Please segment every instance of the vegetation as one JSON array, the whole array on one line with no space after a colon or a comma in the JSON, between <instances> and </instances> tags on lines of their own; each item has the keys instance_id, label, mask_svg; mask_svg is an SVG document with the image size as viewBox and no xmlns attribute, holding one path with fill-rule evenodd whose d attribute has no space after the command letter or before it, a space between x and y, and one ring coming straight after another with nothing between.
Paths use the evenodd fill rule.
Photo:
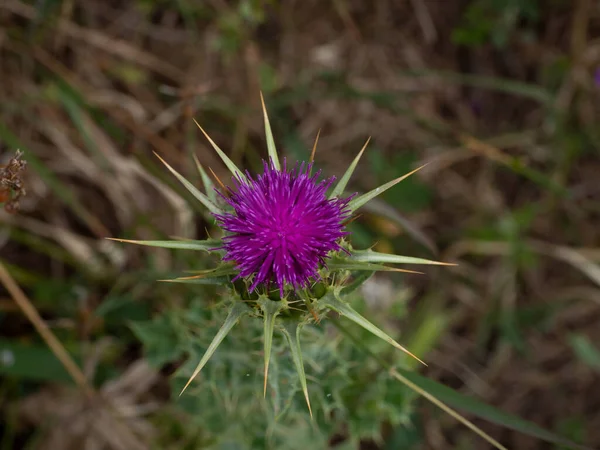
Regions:
<instances>
[{"instance_id":1,"label":"vegetation","mask_svg":"<svg viewBox=\"0 0 600 450\"><path fill-rule=\"evenodd\" d=\"M250 0L105 2L96 0L3 1L0 5L0 282L0 449L184 449L333 448L338 449L599 448L598 400L600 293L598 198L600 93L597 32L600 10L593 0L532 0L279 2ZM344 317L332 312L303 327L300 344L313 417L307 408L302 381L284 333L273 333L267 394L263 398L265 322L256 318L238 322L184 393L178 396L228 314L229 272L193 284L161 282L217 267L218 257L203 251L127 245L106 238L141 240L218 239L221 233L208 209L152 154L156 153L211 199L219 180L230 185L230 171L194 123L195 119L237 166L259 174L268 152L259 92L264 94L277 150L290 161L308 161L318 135L315 160L324 175L341 177L370 136L369 142L346 190L363 194L426 163L426 167L366 204L349 226L351 247L459 264L455 266L402 266L425 274L382 272L358 280L347 293L351 307L427 363L427 368Z\"/></svg>"}]
</instances>

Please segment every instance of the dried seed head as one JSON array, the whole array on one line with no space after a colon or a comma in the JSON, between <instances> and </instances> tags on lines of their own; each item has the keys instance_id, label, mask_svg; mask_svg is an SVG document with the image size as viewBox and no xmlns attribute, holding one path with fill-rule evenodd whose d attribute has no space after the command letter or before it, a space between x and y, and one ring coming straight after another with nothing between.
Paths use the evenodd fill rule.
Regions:
<instances>
[{"instance_id":1,"label":"dried seed head","mask_svg":"<svg viewBox=\"0 0 600 450\"><path fill-rule=\"evenodd\" d=\"M18 210L19 204L19 199L26 194L21 177L26 165L26 161L22 159L22 151L17 151L15 156L11 158L6 166L0 166L0 203L4 203L4 209L10 213L14 213Z\"/></svg>"}]
</instances>

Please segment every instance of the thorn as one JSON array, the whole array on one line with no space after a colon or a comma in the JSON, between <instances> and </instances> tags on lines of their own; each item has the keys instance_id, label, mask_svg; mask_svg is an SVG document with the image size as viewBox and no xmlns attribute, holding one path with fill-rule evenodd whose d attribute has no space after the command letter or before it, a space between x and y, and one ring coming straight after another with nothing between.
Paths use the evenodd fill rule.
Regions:
<instances>
[{"instance_id":1,"label":"thorn","mask_svg":"<svg viewBox=\"0 0 600 450\"><path fill-rule=\"evenodd\" d=\"M211 275L211 273L214 273L214 269L213 271L205 272L206 273L201 273L197 275L186 277L179 277L173 280L182 280L199 279L203 278L207 276Z\"/></svg>"},{"instance_id":2,"label":"thorn","mask_svg":"<svg viewBox=\"0 0 600 450\"><path fill-rule=\"evenodd\" d=\"M269 362L267 361L265 361L264 376L264 383L263 398L266 398L266 394L268 378Z\"/></svg>"},{"instance_id":3,"label":"thorn","mask_svg":"<svg viewBox=\"0 0 600 450\"><path fill-rule=\"evenodd\" d=\"M371 139L371 136L369 136L362 148L358 155L359 160L360 158L366 149Z\"/></svg>"},{"instance_id":4,"label":"thorn","mask_svg":"<svg viewBox=\"0 0 600 450\"><path fill-rule=\"evenodd\" d=\"M305 399L309 410L309 413L312 421L313 417L312 411L308 394L308 390L304 390Z\"/></svg>"},{"instance_id":5,"label":"thorn","mask_svg":"<svg viewBox=\"0 0 600 450\"><path fill-rule=\"evenodd\" d=\"M320 320L316 312L313 308L309 307L309 310L315 320L316 323L319 324L320 324Z\"/></svg>"},{"instance_id":6,"label":"thorn","mask_svg":"<svg viewBox=\"0 0 600 450\"><path fill-rule=\"evenodd\" d=\"M344 222L342 224L343 228L344 227L348 225L356 220L360 217L362 216L362 214L358 214L354 216L349 218Z\"/></svg>"},{"instance_id":7,"label":"thorn","mask_svg":"<svg viewBox=\"0 0 600 450\"><path fill-rule=\"evenodd\" d=\"M266 106L265 104L263 95L262 91L263 90L259 91L263 112L266 111Z\"/></svg>"},{"instance_id":8,"label":"thorn","mask_svg":"<svg viewBox=\"0 0 600 450\"><path fill-rule=\"evenodd\" d=\"M178 398L179 397L181 397L181 396L188 387L193 380L194 377L192 376L188 381L184 387L179 394Z\"/></svg>"},{"instance_id":9,"label":"thorn","mask_svg":"<svg viewBox=\"0 0 600 450\"><path fill-rule=\"evenodd\" d=\"M194 117L193 120L194 122L204 135L214 148L215 145L216 147L216 145L212 139L210 137L200 125L196 120Z\"/></svg>"},{"instance_id":10,"label":"thorn","mask_svg":"<svg viewBox=\"0 0 600 450\"><path fill-rule=\"evenodd\" d=\"M415 274L419 274L423 275L424 273L424 272L408 270L407 269L391 268L389 269L394 272L399 272Z\"/></svg>"},{"instance_id":11,"label":"thorn","mask_svg":"<svg viewBox=\"0 0 600 450\"><path fill-rule=\"evenodd\" d=\"M114 238L106 237L105 239L118 242L127 243L136 243L139 241L134 240L122 239L118 238Z\"/></svg>"},{"instance_id":12,"label":"thorn","mask_svg":"<svg viewBox=\"0 0 600 450\"><path fill-rule=\"evenodd\" d=\"M415 355L407 349L401 345L394 341L394 346L404 352L418 361L425 366L428 367L428 365L422 360Z\"/></svg>"},{"instance_id":13,"label":"thorn","mask_svg":"<svg viewBox=\"0 0 600 450\"><path fill-rule=\"evenodd\" d=\"M226 187L214 172L210 166L209 169L211 173L215 179L224 191L224 193L227 193L227 189Z\"/></svg>"},{"instance_id":14,"label":"thorn","mask_svg":"<svg viewBox=\"0 0 600 450\"><path fill-rule=\"evenodd\" d=\"M153 153L162 163L168 167L169 167L169 164L167 163L166 162L156 151L153 151Z\"/></svg>"},{"instance_id":15,"label":"thorn","mask_svg":"<svg viewBox=\"0 0 600 450\"><path fill-rule=\"evenodd\" d=\"M310 156L309 163L315 162L314 161L314 159L318 142L320 134L321 129L319 129L316 136L312 151Z\"/></svg>"}]
</instances>

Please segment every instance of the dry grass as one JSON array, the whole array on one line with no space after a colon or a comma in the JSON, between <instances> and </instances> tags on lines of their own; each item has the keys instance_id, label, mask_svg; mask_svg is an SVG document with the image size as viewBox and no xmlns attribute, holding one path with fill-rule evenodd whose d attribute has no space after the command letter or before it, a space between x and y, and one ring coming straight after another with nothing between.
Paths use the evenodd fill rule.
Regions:
<instances>
[{"instance_id":1,"label":"dry grass","mask_svg":"<svg viewBox=\"0 0 600 450\"><path fill-rule=\"evenodd\" d=\"M143 215L163 234L191 238L205 225L158 167L151 151L156 151L185 175L193 174L190 151L221 180L228 180L225 169L198 133L192 119L198 120L235 161L250 167L265 153L258 91L262 88L272 106L274 134L299 139L308 158L316 135L321 129L315 160L328 172L340 175L369 135L387 158L411 152L430 164L420 177L435 193L430 207L402 217L440 251L440 260L461 260L460 266L413 282L419 299L435 294L437 306L449 314L449 326L429 358L428 375L550 429L557 429L565 418L582 418L587 445L600 446L598 373L578 360L567 338L574 332L599 343L600 297L599 149L600 89L594 82L593 69L600 64L600 9L590 0L543 8L534 39L513 38L501 51L488 44L473 48L455 46L450 37L465 11L459 0L288 2L266 8L263 23L244 22L235 32L224 28L223 19L236 14L236 2L212 0L188 17L173 4L143 12L142 2L58 1L47 17L29 3L4 0L0 6L0 158L21 147L29 164L24 180L28 195L20 199L20 215L0 214L2 225L38 237L64 250L64 259L0 235L1 261L53 278L63 278L81 269L94 280L114 279L122 269L142 266L137 250L125 251L102 238L134 231L137 239L151 233L137 221ZM443 449L471 439L469 433L436 413L425 413L426 448ZM548 445L484 423L476 422L509 449L544 449ZM27 417L34 421L47 403L63 403L50 390L23 402ZM379 176L362 165L355 188L372 186ZM385 242L401 232L385 221L383 231L374 232ZM78 412L80 399L65 402L62 418ZM520 345L515 345L508 326L519 320ZM137 434L146 434L147 423L132 424ZM142 444L118 444L111 448L144 448ZM167 253L158 257L158 264L171 265ZM23 324L11 336L30 333ZM104 286L89 295L102 298ZM0 291L0 311L8 304ZM528 320L527 310L542 317Z\"/></svg>"}]
</instances>

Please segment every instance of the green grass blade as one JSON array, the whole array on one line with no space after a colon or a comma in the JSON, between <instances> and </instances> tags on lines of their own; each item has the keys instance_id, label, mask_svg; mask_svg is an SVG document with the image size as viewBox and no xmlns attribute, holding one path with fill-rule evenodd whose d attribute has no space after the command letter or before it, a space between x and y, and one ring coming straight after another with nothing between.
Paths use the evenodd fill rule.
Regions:
<instances>
[{"instance_id":1,"label":"green grass blade","mask_svg":"<svg viewBox=\"0 0 600 450\"><path fill-rule=\"evenodd\" d=\"M535 424L497 409L474 398L454 390L435 381L411 371L398 369L397 371L392 370L391 373L396 372L412 383L438 400L460 410L465 411L485 420L539 439L561 445L576 449L587 450L591 450L590 448L576 444L542 428Z\"/></svg>"},{"instance_id":2,"label":"green grass blade","mask_svg":"<svg viewBox=\"0 0 600 450\"><path fill-rule=\"evenodd\" d=\"M160 160L175 176L194 197L198 200L214 214L221 214L223 211L213 203L210 200L206 195L201 192L190 182L169 165L168 163L155 152L155 154Z\"/></svg>"},{"instance_id":3,"label":"green grass blade","mask_svg":"<svg viewBox=\"0 0 600 450\"><path fill-rule=\"evenodd\" d=\"M377 188L358 197L351 200L348 205L350 211L352 212L359 208L365 204L372 199L376 197L400 182L421 169L426 166L424 165L408 173Z\"/></svg>"},{"instance_id":4,"label":"green grass blade","mask_svg":"<svg viewBox=\"0 0 600 450\"><path fill-rule=\"evenodd\" d=\"M260 95L263 113L264 119L264 124L268 150L268 154L274 165L277 170L280 170L280 165L276 148L268 116L263 96L261 91Z\"/></svg>"},{"instance_id":5,"label":"green grass blade","mask_svg":"<svg viewBox=\"0 0 600 450\"><path fill-rule=\"evenodd\" d=\"M113 238L107 238L110 240L126 243L147 246L164 248L175 249L180 249L211 252L211 250L222 246L222 242L219 240L133 240Z\"/></svg>"},{"instance_id":6,"label":"green grass blade","mask_svg":"<svg viewBox=\"0 0 600 450\"><path fill-rule=\"evenodd\" d=\"M322 306L328 307L343 315L363 328L383 340L417 360L426 365L423 361L397 342L384 332L361 315L348 304L338 298L336 294L331 292L317 302Z\"/></svg>"},{"instance_id":7,"label":"green grass blade","mask_svg":"<svg viewBox=\"0 0 600 450\"><path fill-rule=\"evenodd\" d=\"M420 387L392 368L390 371L390 375L398 380L414 391L421 395L451 416L462 423L471 430L487 441L499 450L509 450L478 427L441 401L435 396Z\"/></svg>"},{"instance_id":8,"label":"green grass blade","mask_svg":"<svg viewBox=\"0 0 600 450\"><path fill-rule=\"evenodd\" d=\"M516 81L511 79L473 74L467 74L449 71L419 70L403 72L402 75L407 75L421 78L430 76L442 81L494 91L531 99L543 105L551 106L554 99L552 92L538 85Z\"/></svg>"},{"instance_id":9,"label":"green grass blade","mask_svg":"<svg viewBox=\"0 0 600 450\"><path fill-rule=\"evenodd\" d=\"M597 371L600 371L600 350L585 336L581 334L571 334L568 339L569 343L580 360Z\"/></svg>"},{"instance_id":10,"label":"green grass blade","mask_svg":"<svg viewBox=\"0 0 600 450\"><path fill-rule=\"evenodd\" d=\"M259 301L260 306L263 311L264 317L264 390L263 394L266 398L266 393L268 378L269 365L272 348L272 343L275 323L275 319L283 307L283 302L272 301L267 298L262 298Z\"/></svg>"},{"instance_id":11,"label":"green grass blade","mask_svg":"<svg viewBox=\"0 0 600 450\"><path fill-rule=\"evenodd\" d=\"M343 193L352 175L356 168L358 163L368 144L371 138L369 137L361 150L350 165L328 198L332 199L338 197Z\"/></svg>"},{"instance_id":12,"label":"green grass blade","mask_svg":"<svg viewBox=\"0 0 600 450\"><path fill-rule=\"evenodd\" d=\"M402 382L447 412L452 411L451 415L491 443L497 442L482 430L462 416L449 408L447 405L470 413L477 417L539 439L579 450L593 450L589 447L582 446L572 442L518 417L504 412L482 402L470 396L466 395L417 373L412 371L392 368L388 363L365 346L351 331L346 329L339 321L334 321L336 328L355 344L357 348L377 360L383 368L389 369L390 375L398 379L396 374L403 378ZM495 446L500 449L506 449L499 443Z\"/></svg>"},{"instance_id":13,"label":"green grass blade","mask_svg":"<svg viewBox=\"0 0 600 450\"><path fill-rule=\"evenodd\" d=\"M217 145L203 129L194 118L195 123L202 132L209 142L213 148L217 153L223 162L234 176L238 176L242 180L246 180L246 176L244 174L235 164Z\"/></svg>"},{"instance_id":14,"label":"green grass blade","mask_svg":"<svg viewBox=\"0 0 600 450\"><path fill-rule=\"evenodd\" d=\"M306 377L303 362L299 336L300 332L300 327L297 322L287 321L280 329L286 338L289 344L292 357L299 379L311 417L312 419L312 411L308 393Z\"/></svg>"},{"instance_id":15,"label":"green grass blade","mask_svg":"<svg viewBox=\"0 0 600 450\"><path fill-rule=\"evenodd\" d=\"M217 199L216 194L214 190L214 184L203 168L195 154L193 154L193 158L198 171L202 180L206 193L206 194L210 201L216 204Z\"/></svg>"},{"instance_id":16,"label":"green grass blade","mask_svg":"<svg viewBox=\"0 0 600 450\"><path fill-rule=\"evenodd\" d=\"M242 316L249 314L250 310L248 306L242 302L237 301L234 305L222 326L217 333L191 376L180 393L180 396L184 392L192 381L200 372L223 340Z\"/></svg>"},{"instance_id":17,"label":"green grass blade","mask_svg":"<svg viewBox=\"0 0 600 450\"><path fill-rule=\"evenodd\" d=\"M370 250L353 250L349 259L352 261L370 263L382 263L405 264L437 265L453 266L457 264L441 262L425 259L413 257L391 254L375 252Z\"/></svg>"}]
</instances>

